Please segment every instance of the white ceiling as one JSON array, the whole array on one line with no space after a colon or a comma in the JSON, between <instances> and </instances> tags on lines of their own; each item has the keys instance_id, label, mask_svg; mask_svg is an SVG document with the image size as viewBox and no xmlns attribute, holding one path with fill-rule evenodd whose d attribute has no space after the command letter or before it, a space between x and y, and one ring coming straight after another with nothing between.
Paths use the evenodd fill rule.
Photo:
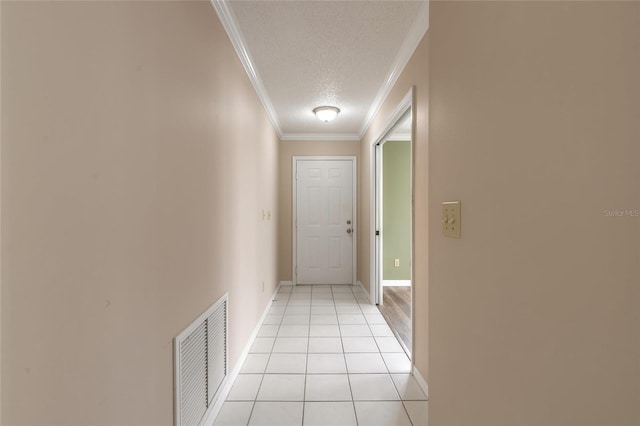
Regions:
<instances>
[{"instance_id":1,"label":"white ceiling","mask_svg":"<svg viewBox=\"0 0 640 426\"><path fill-rule=\"evenodd\" d=\"M281 139L360 139L367 127L427 29L428 21L428 6L426 1L382 0L354 1L268 0L211 0L215 7ZM342 111L333 122L323 123L313 115L312 109L322 105L338 106Z\"/></svg>"}]
</instances>

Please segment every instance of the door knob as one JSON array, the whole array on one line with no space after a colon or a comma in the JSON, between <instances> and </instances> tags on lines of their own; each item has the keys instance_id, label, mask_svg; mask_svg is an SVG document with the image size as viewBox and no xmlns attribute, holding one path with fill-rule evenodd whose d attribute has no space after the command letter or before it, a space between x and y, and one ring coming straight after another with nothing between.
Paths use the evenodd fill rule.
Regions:
<instances>
[{"instance_id":1,"label":"door knob","mask_svg":"<svg viewBox=\"0 0 640 426\"><path fill-rule=\"evenodd\" d=\"M351 220L347 220L346 223L346 224L350 225L351 224Z\"/></svg>"},{"instance_id":2,"label":"door knob","mask_svg":"<svg viewBox=\"0 0 640 426\"><path fill-rule=\"evenodd\" d=\"M348 228L346 232L349 234L353 233L352 232L352 230L350 227L349 230Z\"/></svg>"}]
</instances>

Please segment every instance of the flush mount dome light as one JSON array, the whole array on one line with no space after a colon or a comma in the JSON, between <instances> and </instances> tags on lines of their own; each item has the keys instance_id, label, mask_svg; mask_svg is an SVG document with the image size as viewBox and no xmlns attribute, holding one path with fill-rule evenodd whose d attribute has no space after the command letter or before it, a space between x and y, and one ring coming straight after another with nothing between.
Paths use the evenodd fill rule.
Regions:
<instances>
[{"instance_id":1,"label":"flush mount dome light","mask_svg":"<svg viewBox=\"0 0 640 426\"><path fill-rule=\"evenodd\" d=\"M340 109L336 107L330 106L321 106L313 109L313 113L321 120L325 122L333 121L337 115L340 111Z\"/></svg>"}]
</instances>

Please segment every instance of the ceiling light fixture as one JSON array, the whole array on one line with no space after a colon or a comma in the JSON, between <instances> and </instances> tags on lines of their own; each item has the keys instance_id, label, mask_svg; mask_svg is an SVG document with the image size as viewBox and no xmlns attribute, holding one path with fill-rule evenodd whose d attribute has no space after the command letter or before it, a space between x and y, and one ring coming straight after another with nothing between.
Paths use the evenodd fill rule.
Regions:
<instances>
[{"instance_id":1,"label":"ceiling light fixture","mask_svg":"<svg viewBox=\"0 0 640 426\"><path fill-rule=\"evenodd\" d=\"M336 118L336 117L340 111L340 109L336 107L330 106L321 106L313 109L313 113L321 120L325 122L329 122Z\"/></svg>"}]
</instances>

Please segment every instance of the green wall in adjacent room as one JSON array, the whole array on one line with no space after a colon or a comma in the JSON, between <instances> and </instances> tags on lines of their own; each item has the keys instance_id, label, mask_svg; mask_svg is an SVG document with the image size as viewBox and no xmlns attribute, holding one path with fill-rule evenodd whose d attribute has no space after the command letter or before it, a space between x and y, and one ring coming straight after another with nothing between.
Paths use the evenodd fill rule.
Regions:
<instances>
[{"instance_id":1,"label":"green wall in adjacent room","mask_svg":"<svg viewBox=\"0 0 640 426\"><path fill-rule=\"evenodd\" d=\"M382 172L383 189L383 280L411 280L410 268L411 208L410 190L411 168L411 144L407 141L388 141L383 146ZM399 259L400 267L394 267L394 259Z\"/></svg>"}]
</instances>

